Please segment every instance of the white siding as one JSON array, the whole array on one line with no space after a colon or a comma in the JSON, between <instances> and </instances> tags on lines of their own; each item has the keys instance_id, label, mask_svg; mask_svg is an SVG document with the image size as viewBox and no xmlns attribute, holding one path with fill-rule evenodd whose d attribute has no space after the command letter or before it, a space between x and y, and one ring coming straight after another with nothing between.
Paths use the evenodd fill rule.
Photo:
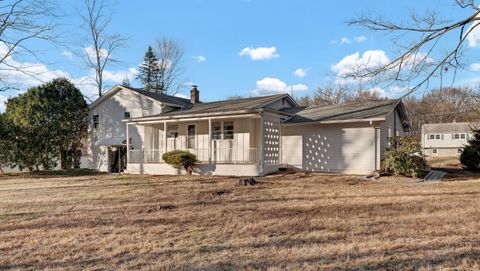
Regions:
<instances>
[{"instance_id":1,"label":"white siding","mask_svg":"<svg viewBox=\"0 0 480 271\"><path fill-rule=\"evenodd\" d=\"M282 127L282 163L308 171L329 172L360 174L368 174L375 170L375 129L367 123L365 124L325 125L317 124L286 126Z\"/></svg>"},{"instance_id":2,"label":"white siding","mask_svg":"<svg viewBox=\"0 0 480 271\"><path fill-rule=\"evenodd\" d=\"M114 94L103 101L91 110L88 117L89 125L89 136L85 144L81 161L81 167L96 169L102 171L108 171L108 157L107 148L103 146L101 147L94 145L98 140L106 138L126 138L126 124L122 122L126 111L130 112L132 118L153 114L157 114L161 113L162 109L161 103L145 96L139 94L127 89L122 88ZM129 136L132 140L133 144L130 146L136 149L140 149L144 144L142 139L144 131L142 126L129 126ZM93 115L99 115L99 127L96 129L93 128Z\"/></svg>"},{"instance_id":3,"label":"white siding","mask_svg":"<svg viewBox=\"0 0 480 271\"><path fill-rule=\"evenodd\" d=\"M395 130L397 136L404 136L405 132L399 116L397 111L392 111L386 116L385 121L381 123L380 128L380 141L379 139L380 145L380 157L382 161L385 157L385 153L389 143L389 137L395 137Z\"/></svg>"}]
</instances>

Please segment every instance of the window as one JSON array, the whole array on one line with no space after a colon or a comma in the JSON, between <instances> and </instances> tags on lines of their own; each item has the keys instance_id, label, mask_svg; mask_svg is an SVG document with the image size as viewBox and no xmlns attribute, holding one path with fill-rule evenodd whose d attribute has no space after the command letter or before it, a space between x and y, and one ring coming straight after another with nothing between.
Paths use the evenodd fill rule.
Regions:
<instances>
[{"instance_id":1,"label":"window","mask_svg":"<svg viewBox=\"0 0 480 271\"><path fill-rule=\"evenodd\" d=\"M124 113L124 118L126 119L130 118L130 112L126 111Z\"/></svg>"},{"instance_id":2,"label":"window","mask_svg":"<svg viewBox=\"0 0 480 271\"><path fill-rule=\"evenodd\" d=\"M440 139L440 135L438 133L436 136L435 134L435 139Z\"/></svg>"},{"instance_id":3,"label":"window","mask_svg":"<svg viewBox=\"0 0 480 271\"><path fill-rule=\"evenodd\" d=\"M93 115L93 126L96 130L99 126L99 115Z\"/></svg>"},{"instance_id":4,"label":"window","mask_svg":"<svg viewBox=\"0 0 480 271\"><path fill-rule=\"evenodd\" d=\"M458 134L454 134L454 139L459 139L460 137L460 135Z\"/></svg>"},{"instance_id":5,"label":"window","mask_svg":"<svg viewBox=\"0 0 480 271\"><path fill-rule=\"evenodd\" d=\"M432 152L432 153L437 154L437 149L433 149Z\"/></svg>"},{"instance_id":6,"label":"window","mask_svg":"<svg viewBox=\"0 0 480 271\"><path fill-rule=\"evenodd\" d=\"M460 134L460 138L463 139L467 138L466 137L466 134Z\"/></svg>"},{"instance_id":7,"label":"window","mask_svg":"<svg viewBox=\"0 0 480 271\"><path fill-rule=\"evenodd\" d=\"M194 148L195 148L195 125L188 125L187 128L187 148L191 149Z\"/></svg>"},{"instance_id":8,"label":"window","mask_svg":"<svg viewBox=\"0 0 480 271\"><path fill-rule=\"evenodd\" d=\"M429 137L430 141L431 140L435 139L435 135L431 134Z\"/></svg>"},{"instance_id":9,"label":"window","mask_svg":"<svg viewBox=\"0 0 480 271\"><path fill-rule=\"evenodd\" d=\"M234 127L233 122L224 122L223 129L223 139L233 139L234 137Z\"/></svg>"},{"instance_id":10,"label":"window","mask_svg":"<svg viewBox=\"0 0 480 271\"><path fill-rule=\"evenodd\" d=\"M178 125L170 125L168 126L167 127L167 138L178 138Z\"/></svg>"},{"instance_id":11,"label":"window","mask_svg":"<svg viewBox=\"0 0 480 271\"><path fill-rule=\"evenodd\" d=\"M222 136L221 125L221 123L219 122L215 122L213 123L212 124L212 139L216 140L220 140Z\"/></svg>"}]
</instances>

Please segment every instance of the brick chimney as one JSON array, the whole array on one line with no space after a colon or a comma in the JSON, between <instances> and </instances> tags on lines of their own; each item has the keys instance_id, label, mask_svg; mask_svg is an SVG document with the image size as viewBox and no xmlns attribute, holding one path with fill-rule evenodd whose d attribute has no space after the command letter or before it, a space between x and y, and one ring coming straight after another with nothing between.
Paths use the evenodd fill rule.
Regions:
<instances>
[{"instance_id":1,"label":"brick chimney","mask_svg":"<svg viewBox=\"0 0 480 271\"><path fill-rule=\"evenodd\" d=\"M200 102L199 97L200 93L199 95L199 89L198 91L197 85L192 85L191 94L191 103L193 104L198 103Z\"/></svg>"}]
</instances>

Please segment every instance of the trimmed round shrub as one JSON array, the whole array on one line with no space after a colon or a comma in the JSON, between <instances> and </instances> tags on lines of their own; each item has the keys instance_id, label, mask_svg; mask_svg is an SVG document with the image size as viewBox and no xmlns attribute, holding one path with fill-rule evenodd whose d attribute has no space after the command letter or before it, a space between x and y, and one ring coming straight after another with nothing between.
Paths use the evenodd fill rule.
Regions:
<instances>
[{"instance_id":1,"label":"trimmed round shrub","mask_svg":"<svg viewBox=\"0 0 480 271\"><path fill-rule=\"evenodd\" d=\"M479 171L480 169L480 146L475 145L465 146L460 156L460 160L467 170L474 171Z\"/></svg>"},{"instance_id":2,"label":"trimmed round shrub","mask_svg":"<svg viewBox=\"0 0 480 271\"><path fill-rule=\"evenodd\" d=\"M182 169L184 169L190 176L194 170L195 166L197 165L198 161L195 155L187 151L177 150L173 151L167 152L162 155L162 159L168 164L175 168Z\"/></svg>"}]
</instances>

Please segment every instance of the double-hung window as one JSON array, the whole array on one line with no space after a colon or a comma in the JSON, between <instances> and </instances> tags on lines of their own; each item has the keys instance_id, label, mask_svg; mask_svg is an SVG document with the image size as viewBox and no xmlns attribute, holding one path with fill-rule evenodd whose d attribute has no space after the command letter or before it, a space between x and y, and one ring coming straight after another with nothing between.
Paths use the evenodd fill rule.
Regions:
<instances>
[{"instance_id":1,"label":"double-hung window","mask_svg":"<svg viewBox=\"0 0 480 271\"><path fill-rule=\"evenodd\" d=\"M99 126L99 116L97 113L95 116L94 114L92 119L93 123L93 126L96 130Z\"/></svg>"},{"instance_id":2,"label":"double-hung window","mask_svg":"<svg viewBox=\"0 0 480 271\"><path fill-rule=\"evenodd\" d=\"M227 121L223 122L213 122L212 125L212 131L211 138L214 140L229 140L234 139L234 125L233 121Z\"/></svg>"},{"instance_id":3,"label":"double-hung window","mask_svg":"<svg viewBox=\"0 0 480 271\"><path fill-rule=\"evenodd\" d=\"M196 134L195 129L195 125L188 125L187 128L187 148L192 149L196 148L195 147L195 136Z\"/></svg>"}]
</instances>

